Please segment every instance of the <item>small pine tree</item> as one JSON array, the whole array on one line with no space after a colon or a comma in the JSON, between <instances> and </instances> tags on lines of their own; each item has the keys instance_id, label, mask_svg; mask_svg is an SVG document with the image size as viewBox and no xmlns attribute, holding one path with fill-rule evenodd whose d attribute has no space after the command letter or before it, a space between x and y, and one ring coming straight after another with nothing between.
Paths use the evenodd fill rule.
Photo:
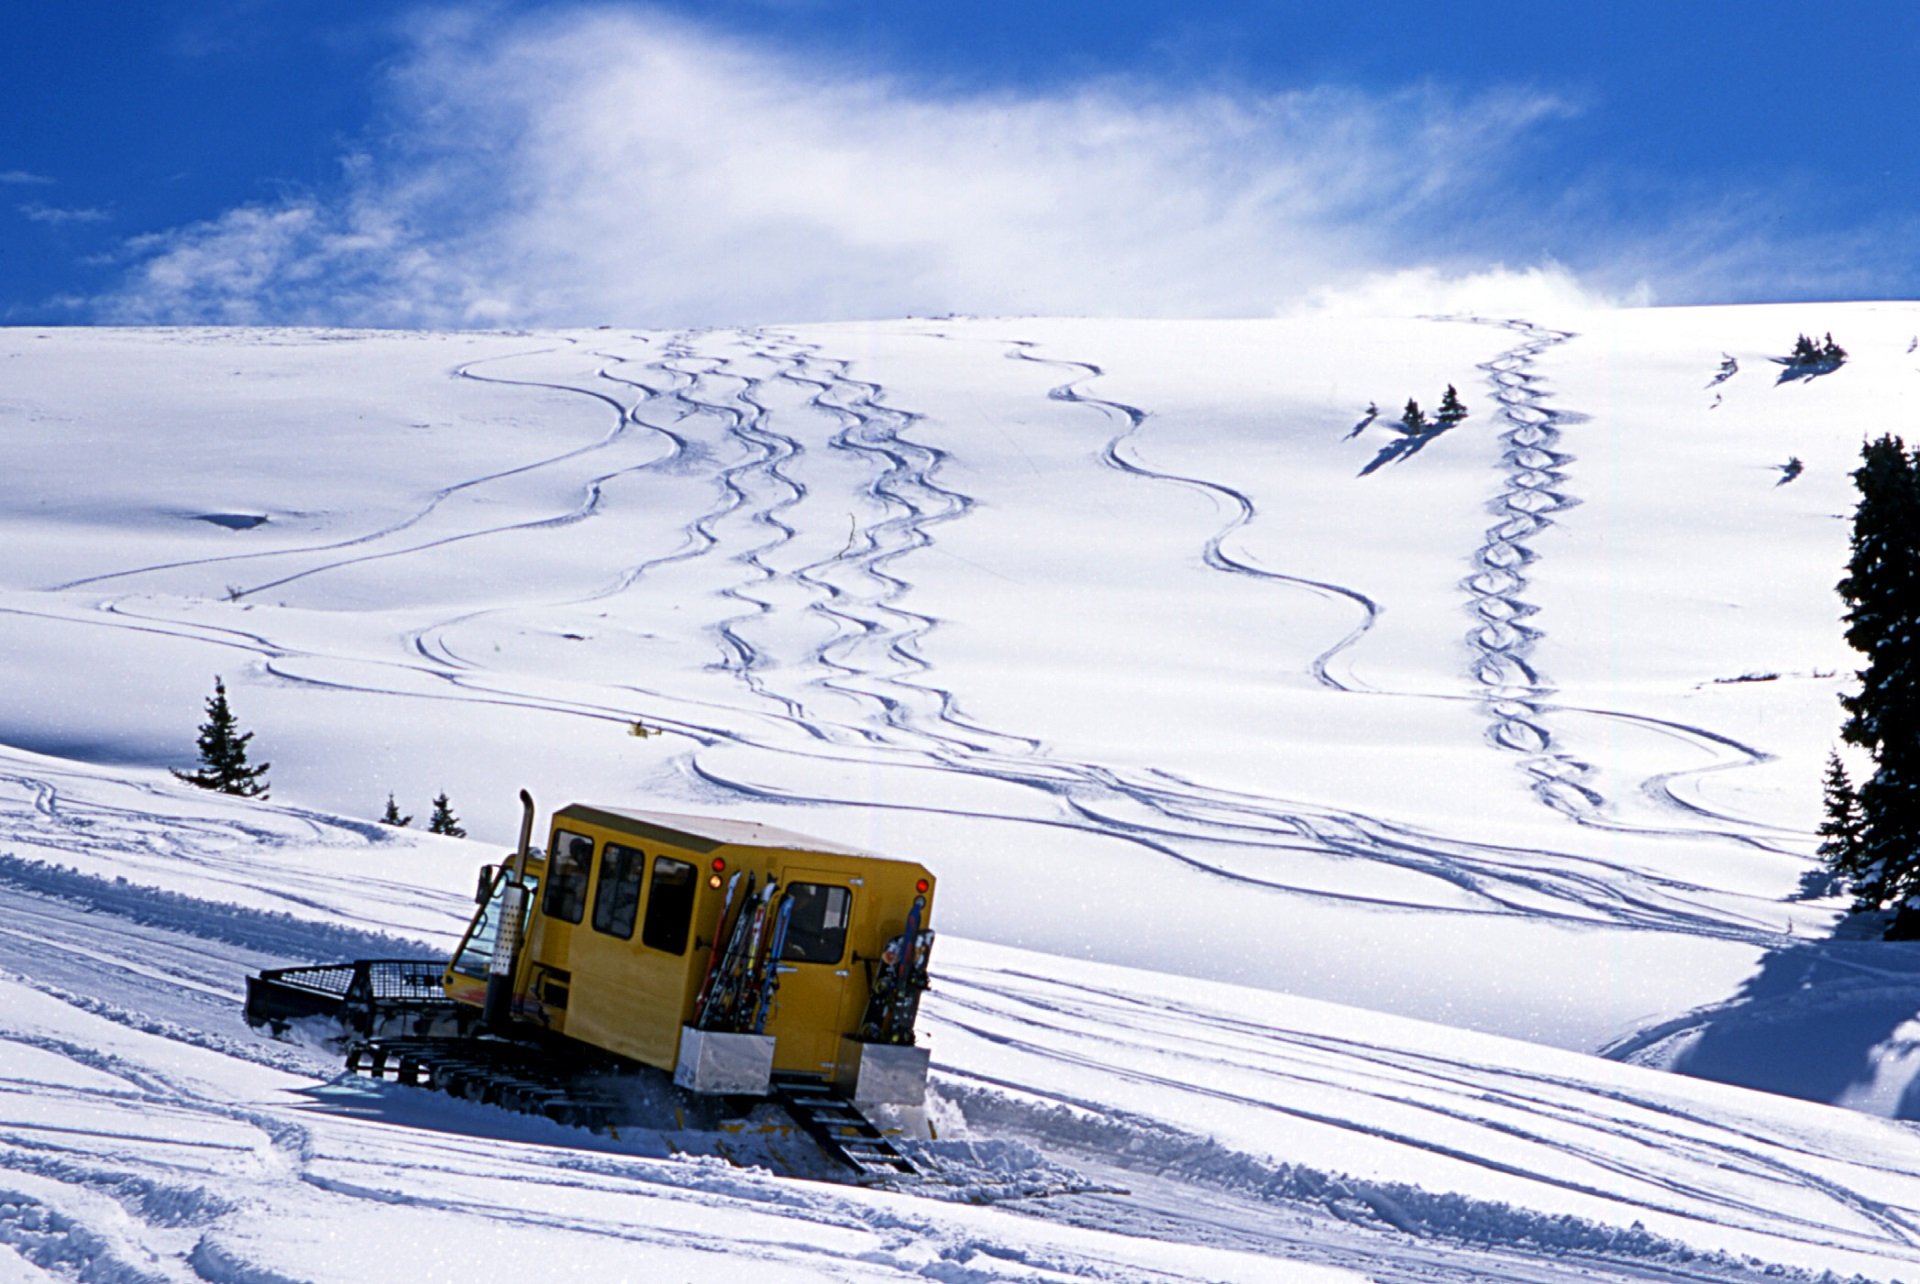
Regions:
<instances>
[{"instance_id":1,"label":"small pine tree","mask_svg":"<svg viewBox=\"0 0 1920 1284\"><path fill-rule=\"evenodd\" d=\"M402 815L397 806L394 795L390 791L386 804L385 812L381 818L382 823L397 827L407 827L411 825L413 819L413 815Z\"/></svg>"},{"instance_id":2,"label":"small pine tree","mask_svg":"<svg viewBox=\"0 0 1920 1284\"><path fill-rule=\"evenodd\" d=\"M1822 839L1816 853L1828 870L1838 877L1854 885L1864 884L1867 872L1863 858L1864 818L1858 793L1852 786L1837 751L1830 751L1823 783L1823 820L1818 831ZM1867 888L1857 885L1857 891L1865 901Z\"/></svg>"},{"instance_id":3,"label":"small pine tree","mask_svg":"<svg viewBox=\"0 0 1920 1284\"><path fill-rule=\"evenodd\" d=\"M1460 400L1454 386L1449 384L1441 401L1436 416L1436 424L1443 428L1452 428L1468 417L1468 410Z\"/></svg>"},{"instance_id":4,"label":"small pine tree","mask_svg":"<svg viewBox=\"0 0 1920 1284\"><path fill-rule=\"evenodd\" d=\"M1415 399L1409 399L1402 416L1402 428L1409 434L1418 434L1426 431L1430 426L1423 411Z\"/></svg>"},{"instance_id":5,"label":"small pine tree","mask_svg":"<svg viewBox=\"0 0 1920 1284\"><path fill-rule=\"evenodd\" d=\"M1790 366L1835 368L1844 363L1849 354L1835 342L1829 331L1819 343L1804 333L1798 336L1788 362Z\"/></svg>"},{"instance_id":6,"label":"small pine tree","mask_svg":"<svg viewBox=\"0 0 1920 1284\"><path fill-rule=\"evenodd\" d=\"M465 837L467 832L459 823L450 806L448 796L443 790L433 801L433 811L428 824L428 832L455 837Z\"/></svg>"},{"instance_id":7,"label":"small pine tree","mask_svg":"<svg viewBox=\"0 0 1920 1284\"><path fill-rule=\"evenodd\" d=\"M201 788L241 796L266 798L269 792L265 775L271 764L248 765L247 746L253 736L253 732L237 733L237 721L228 703L222 679L216 675L214 694L206 702L207 721L199 727L198 745L200 768L192 773L172 769L178 779Z\"/></svg>"}]
</instances>

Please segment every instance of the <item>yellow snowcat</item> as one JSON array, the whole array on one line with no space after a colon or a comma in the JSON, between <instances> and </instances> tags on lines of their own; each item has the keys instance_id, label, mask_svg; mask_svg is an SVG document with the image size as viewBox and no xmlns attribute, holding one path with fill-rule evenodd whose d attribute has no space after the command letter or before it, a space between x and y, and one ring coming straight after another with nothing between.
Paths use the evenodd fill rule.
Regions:
<instances>
[{"instance_id":1,"label":"yellow snowcat","mask_svg":"<svg viewBox=\"0 0 1920 1284\"><path fill-rule=\"evenodd\" d=\"M268 970L249 978L246 1018L276 1033L317 1017L345 1042L349 1068L598 1129L622 1123L621 1095L607 1086L636 1064L668 1072L684 1093L728 1099L772 1098L831 1155L863 1179L913 1175L912 1163L865 1117L870 1106L922 1104L929 1054L915 1043L914 1024L926 979L934 879L925 868L749 822L576 804L555 811L544 850L533 847L534 803L524 790L520 843L507 862L482 868L472 922L449 960L368 960Z\"/></svg>"}]
</instances>

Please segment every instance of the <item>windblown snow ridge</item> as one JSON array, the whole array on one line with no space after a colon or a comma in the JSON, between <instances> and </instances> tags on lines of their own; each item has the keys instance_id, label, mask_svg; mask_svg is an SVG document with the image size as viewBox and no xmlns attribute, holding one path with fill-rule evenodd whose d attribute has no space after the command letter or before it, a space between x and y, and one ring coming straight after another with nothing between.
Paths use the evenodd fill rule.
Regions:
<instances>
[{"instance_id":1,"label":"windblown snow ridge","mask_svg":"<svg viewBox=\"0 0 1920 1284\"><path fill-rule=\"evenodd\" d=\"M0 853L0 884L78 905L147 926L293 958L356 957L407 957L436 950L421 940L362 931L301 919L285 912L250 909L232 904L207 901L117 878L110 880L87 875L67 867Z\"/></svg>"},{"instance_id":2,"label":"windblown snow ridge","mask_svg":"<svg viewBox=\"0 0 1920 1284\"><path fill-rule=\"evenodd\" d=\"M1740 1278L1761 1270L1768 1279L1844 1284L1830 1272L1816 1274L1718 1250L1703 1250L1645 1229L1638 1221L1625 1228L1569 1214L1548 1213L1453 1192L1436 1192L1405 1183L1370 1180L1278 1161L1228 1148L1215 1139L1187 1132L1148 1117L1064 1103L1040 1104L943 1072L938 1094L961 1109L970 1126L981 1131L1032 1137L1054 1151L1071 1151L1090 1161L1123 1157L1124 1166L1268 1203L1316 1205L1337 1218L1428 1239L1596 1261L1619 1258L1699 1269Z\"/></svg>"}]
</instances>

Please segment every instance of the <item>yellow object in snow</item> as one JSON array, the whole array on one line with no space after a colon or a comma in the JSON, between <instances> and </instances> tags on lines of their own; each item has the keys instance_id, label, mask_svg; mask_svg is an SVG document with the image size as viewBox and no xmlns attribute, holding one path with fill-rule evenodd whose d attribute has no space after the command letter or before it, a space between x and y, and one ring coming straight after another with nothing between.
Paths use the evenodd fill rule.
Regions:
<instances>
[{"instance_id":1,"label":"yellow object in snow","mask_svg":"<svg viewBox=\"0 0 1920 1284\"><path fill-rule=\"evenodd\" d=\"M483 1007L500 915L518 898L525 908L511 973L513 1026L532 1026L646 1064L682 1072L683 1041L726 1049L730 1040L771 1046L771 1073L813 1076L855 1093L864 1061L879 1061L860 1037L877 993L886 998L883 954L911 929L917 941L929 928L934 879L926 868L751 822L575 804L554 813L544 853L525 854L523 898L505 895L517 874L513 864L488 868L482 906L444 974L446 993L459 1002ZM717 1006L700 1002L741 969L759 978L734 1006L734 1024L700 1020ZM911 1044L911 1011L904 1025L872 1043Z\"/></svg>"}]
</instances>

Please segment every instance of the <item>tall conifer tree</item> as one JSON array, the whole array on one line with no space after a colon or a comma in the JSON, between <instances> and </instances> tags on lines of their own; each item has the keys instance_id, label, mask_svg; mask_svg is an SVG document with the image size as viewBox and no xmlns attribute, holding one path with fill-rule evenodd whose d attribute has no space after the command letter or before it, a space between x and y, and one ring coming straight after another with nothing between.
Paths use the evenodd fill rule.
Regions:
<instances>
[{"instance_id":1,"label":"tall conifer tree","mask_svg":"<svg viewBox=\"0 0 1920 1284\"><path fill-rule=\"evenodd\" d=\"M1861 906L1903 906L1920 891L1920 461L1893 435L1868 443L1853 478L1860 495L1854 518L1847 574L1837 587L1846 604L1846 641L1866 658L1866 667L1858 671L1859 691L1841 698L1848 717L1840 732L1845 740L1872 753L1875 773L1859 787L1860 835L1854 889ZM1904 935L1920 915L1908 915L1901 930Z\"/></svg>"}]
</instances>

